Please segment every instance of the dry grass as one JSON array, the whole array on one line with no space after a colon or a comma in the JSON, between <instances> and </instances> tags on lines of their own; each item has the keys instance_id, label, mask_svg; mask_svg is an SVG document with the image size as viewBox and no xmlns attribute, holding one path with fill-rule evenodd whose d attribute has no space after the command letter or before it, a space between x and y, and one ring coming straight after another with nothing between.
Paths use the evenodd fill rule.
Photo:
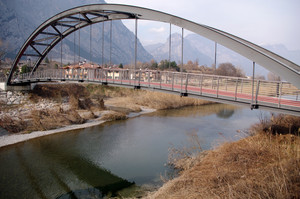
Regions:
<instances>
[{"instance_id":1,"label":"dry grass","mask_svg":"<svg viewBox=\"0 0 300 199\"><path fill-rule=\"evenodd\" d=\"M110 111L106 113L100 118L103 120L108 121L123 120L127 119L126 113L113 111Z\"/></svg>"},{"instance_id":2,"label":"dry grass","mask_svg":"<svg viewBox=\"0 0 300 199\"><path fill-rule=\"evenodd\" d=\"M260 118L260 123L257 124L253 126L250 130L255 133L256 132L263 132L275 134L287 134L300 135L300 117L280 114L276 116L272 115L270 117L266 115L260 115L259 120Z\"/></svg>"},{"instance_id":3,"label":"dry grass","mask_svg":"<svg viewBox=\"0 0 300 199\"><path fill-rule=\"evenodd\" d=\"M182 169L180 176L168 182L156 192L148 196L148 198L245 198L300 198L300 137L291 134L283 135L267 133L260 131L254 135L233 143L226 143L213 150L204 153L200 153L195 157L184 151L175 151L176 155L183 158L174 161L176 166ZM288 116L278 116L278 118L273 118L273 121L283 120L290 121L295 119L297 123L299 119Z\"/></svg>"},{"instance_id":4,"label":"dry grass","mask_svg":"<svg viewBox=\"0 0 300 199\"><path fill-rule=\"evenodd\" d=\"M31 131L42 130L40 131L54 129L60 127L69 125L74 124L82 124L84 121L76 111L70 110L66 112L61 111L61 109L57 110L49 110L45 109L47 110L32 110L31 113L31 120L30 125L28 125L27 131Z\"/></svg>"},{"instance_id":5,"label":"dry grass","mask_svg":"<svg viewBox=\"0 0 300 199\"><path fill-rule=\"evenodd\" d=\"M185 106L190 106L201 105L211 103L206 101L183 97L175 95L125 88L111 87L93 84L66 84L40 84L36 86L29 96L29 99L34 103L40 103L44 99L48 99L61 107L69 107L69 110L63 110L63 108L55 108L51 110L32 110L27 119L26 117L26 123L22 120L17 120L12 122L12 118L2 118L0 122L1 126L11 132L16 132L25 131L29 132L37 130L48 130L76 123L82 123L87 119L92 119L102 111L106 109L104 105L104 99L106 99L105 103L110 106L109 108L112 112L104 115L101 119L110 121L115 120L126 119L126 115L132 112L141 112L141 106L157 109L166 109L177 108ZM89 111L92 114L86 114L85 110Z\"/></svg>"},{"instance_id":6,"label":"dry grass","mask_svg":"<svg viewBox=\"0 0 300 199\"><path fill-rule=\"evenodd\" d=\"M31 96L30 99L34 102L39 98L49 98L56 101L61 102L63 97L74 96L77 98L88 97L89 95L88 91L86 89L83 85L77 84L73 84L69 83L71 84L37 84L31 92Z\"/></svg>"},{"instance_id":7,"label":"dry grass","mask_svg":"<svg viewBox=\"0 0 300 199\"><path fill-rule=\"evenodd\" d=\"M157 192L149 198L299 198L300 188L300 138L291 135L281 136L269 136L265 134L259 134L234 143L228 143L223 145L215 150L211 151L202 159L198 159L196 164L190 169L184 170L180 177L176 178L165 185Z\"/></svg>"},{"instance_id":8,"label":"dry grass","mask_svg":"<svg viewBox=\"0 0 300 199\"><path fill-rule=\"evenodd\" d=\"M100 85L96 84L85 84L85 86L87 90L90 94L92 98L97 97L107 98L124 97L133 96L137 95L138 92L144 92L140 90L136 90L128 88L113 87Z\"/></svg>"},{"instance_id":9,"label":"dry grass","mask_svg":"<svg viewBox=\"0 0 300 199\"><path fill-rule=\"evenodd\" d=\"M109 99L107 101L109 105L117 105L131 109L135 111L140 111L139 106L144 106L155 109L171 109L178 108L186 106L194 106L210 104L214 102L203 101L205 100L196 99L185 97L180 97L179 95L175 95L158 92L147 91L143 90L137 90L126 88L111 87L89 84L85 86L90 93L92 97L96 96L100 96L104 98ZM111 101L110 98L115 98Z\"/></svg>"},{"instance_id":10,"label":"dry grass","mask_svg":"<svg viewBox=\"0 0 300 199\"><path fill-rule=\"evenodd\" d=\"M16 133L25 130L28 126L26 122L20 118L12 118L11 116L5 115L1 117L0 118L0 126L5 129L9 132L12 133Z\"/></svg>"},{"instance_id":11,"label":"dry grass","mask_svg":"<svg viewBox=\"0 0 300 199\"><path fill-rule=\"evenodd\" d=\"M160 110L167 109L173 109L188 106L196 106L208 104L212 104L214 102L210 102L198 99L191 98L185 97L181 97L178 95L169 94L157 92L147 91L145 91L145 92L138 96L136 96L131 100L135 103L142 106L146 106L151 108Z\"/></svg>"}]
</instances>

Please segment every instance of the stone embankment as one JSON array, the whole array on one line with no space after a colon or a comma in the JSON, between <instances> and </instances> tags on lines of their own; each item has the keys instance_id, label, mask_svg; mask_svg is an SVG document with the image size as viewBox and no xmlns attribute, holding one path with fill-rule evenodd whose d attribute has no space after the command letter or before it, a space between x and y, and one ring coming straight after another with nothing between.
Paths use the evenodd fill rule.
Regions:
<instances>
[{"instance_id":1,"label":"stone embankment","mask_svg":"<svg viewBox=\"0 0 300 199\"><path fill-rule=\"evenodd\" d=\"M34 103L30 102L29 97L29 93L27 92L13 91L1 91L0 94L0 119L4 116L16 117L20 118L20 117L24 118L33 110L39 110L50 109L57 105L58 104L50 100L45 99L41 99L38 103Z\"/></svg>"},{"instance_id":2,"label":"stone embankment","mask_svg":"<svg viewBox=\"0 0 300 199\"><path fill-rule=\"evenodd\" d=\"M1 104L12 105L17 105L25 103L28 97L28 93L16 91L4 91L0 90L0 100Z\"/></svg>"}]
</instances>

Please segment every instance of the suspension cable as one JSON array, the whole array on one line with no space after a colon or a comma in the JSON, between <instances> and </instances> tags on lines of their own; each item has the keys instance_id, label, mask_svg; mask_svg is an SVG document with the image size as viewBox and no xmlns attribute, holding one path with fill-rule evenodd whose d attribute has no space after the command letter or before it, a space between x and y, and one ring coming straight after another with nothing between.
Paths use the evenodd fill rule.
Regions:
<instances>
[{"instance_id":1,"label":"suspension cable","mask_svg":"<svg viewBox=\"0 0 300 199\"><path fill-rule=\"evenodd\" d=\"M102 68L104 68L104 23L105 23L103 20L102 25Z\"/></svg>"},{"instance_id":2,"label":"suspension cable","mask_svg":"<svg viewBox=\"0 0 300 199\"><path fill-rule=\"evenodd\" d=\"M79 42L78 45L78 53L79 51L78 57L79 61L77 62L80 63L80 27L79 27L78 34L79 34L78 41ZM80 26L81 21L80 12L79 15L79 26Z\"/></svg>"},{"instance_id":3,"label":"suspension cable","mask_svg":"<svg viewBox=\"0 0 300 199\"><path fill-rule=\"evenodd\" d=\"M171 67L171 25L172 25L170 22L170 27L169 40L169 71Z\"/></svg>"},{"instance_id":4,"label":"suspension cable","mask_svg":"<svg viewBox=\"0 0 300 199\"><path fill-rule=\"evenodd\" d=\"M76 53L76 31L74 31L74 49L73 47L74 53L74 64L75 66L76 59L75 61Z\"/></svg>"},{"instance_id":5,"label":"suspension cable","mask_svg":"<svg viewBox=\"0 0 300 199\"><path fill-rule=\"evenodd\" d=\"M91 58L92 44L92 25L90 25L90 65L92 62Z\"/></svg>"},{"instance_id":6,"label":"suspension cable","mask_svg":"<svg viewBox=\"0 0 300 199\"><path fill-rule=\"evenodd\" d=\"M112 48L112 19L110 22L110 52L109 65L111 66L112 63L111 62Z\"/></svg>"},{"instance_id":7,"label":"suspension cable","mask_svg":"<svg viewBox=\"0 0 300 199\"><path fill-rule=\"evenodd\" d=\"M60 48L61 52L61 65L60 63L62 69L62 44L63 46L62 38L63 40L62 35L62 25L61 27L61 34L60 32L61 42L60 40L61 44L61 50Z\"/></svg>"}]
</instances>

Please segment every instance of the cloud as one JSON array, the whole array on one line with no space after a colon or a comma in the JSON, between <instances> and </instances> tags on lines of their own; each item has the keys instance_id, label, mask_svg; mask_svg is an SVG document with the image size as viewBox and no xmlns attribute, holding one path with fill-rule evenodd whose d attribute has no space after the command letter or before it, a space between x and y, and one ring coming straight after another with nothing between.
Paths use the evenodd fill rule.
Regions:
<instances>
[{"instance_id":1,"label":"cloud","mask_svg":"<svg viewBox=\"0 0 300 199\"><path fill-rule=\"evenodd\" d=\"M163 27L159 27L161 28L151 28L150 30L151 32L160 33L164 32L167 30Z\"/></svg>"}]
</instances>

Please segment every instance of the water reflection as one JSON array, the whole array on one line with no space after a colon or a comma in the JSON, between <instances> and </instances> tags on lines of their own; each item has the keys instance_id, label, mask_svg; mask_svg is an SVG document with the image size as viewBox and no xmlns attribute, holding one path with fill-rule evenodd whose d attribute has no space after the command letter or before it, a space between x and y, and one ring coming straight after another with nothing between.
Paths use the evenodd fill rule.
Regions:
<instances>
[{"instance_id":1,"label":"water reflection","mask_svg":"<svg viewBox=\"0 0 300 199\"><path fill-rule=\"evenodd\" d=\"M219 113L218 111L216 115L220 118L224 118L225 119L229 118L234 114L234 110L227 109L223 109L219 111Z\"/></svg>"},{"instance_id":2,"label":"water reflection","mask_svg":"<svg viewBox=\"0 0 300 199\"><path fill-rule=\"evenodd\" d=\"M168 110L163 110L152 113L151 115L156 116L165 117L169 116L174 117L199 117L206 116L222 112L227 112L236 110L243 109L243 107L230 105L224 104L214 104L212 105L208 105L192 107L185 107L179 110L178 109Z\"/></svg>"},{"instance_id":3,"label":"water reflection","mask_svg":"<svg viewBox=\"0 0 300 199\"><path fill-rule=\"evenodd\" d=\"M84 157L78 155L76 151L68 150L62 145L58 145L54 142L44 142L40 140L31 144L20 144L16 147L9 147L3 150L1 154L0 178L0 187L1 189L0 198L17 198L22 194L26 197L35 198L82 198L93 195L97 198L101 198L107 195L114 197L118 196L118 192L129 187L134 186L134 183L123 179L113 174L109 171L95 164ZM10 161L3 162L5 159ZM4 154L5 151L9 153Z\"/></svg>"},{"instance_id":4,"label":"water reflection","mask_svg":"<svg viewBox=\"0 0 300 199\"><path fill-rule=\"evenodd\" d=\"M129 195L138 190L137 186L146 185L161 185L160 177L169 171L165 166L168 159L169 147L188 146L187 134L193 131L201 140L201 146L204 150L212 147L213 143L220 139L233 140L240 139L241 135L236 136L236 130L248 127L258 121L257 112L233 106L219 104L199 107L188 107L181 109L161 111L123 121L112 122L102 125L41 138L0 149L0 198L49 198L102 198L106 196L118 196L123 192Z\"/></svg>"}]
</instances>

